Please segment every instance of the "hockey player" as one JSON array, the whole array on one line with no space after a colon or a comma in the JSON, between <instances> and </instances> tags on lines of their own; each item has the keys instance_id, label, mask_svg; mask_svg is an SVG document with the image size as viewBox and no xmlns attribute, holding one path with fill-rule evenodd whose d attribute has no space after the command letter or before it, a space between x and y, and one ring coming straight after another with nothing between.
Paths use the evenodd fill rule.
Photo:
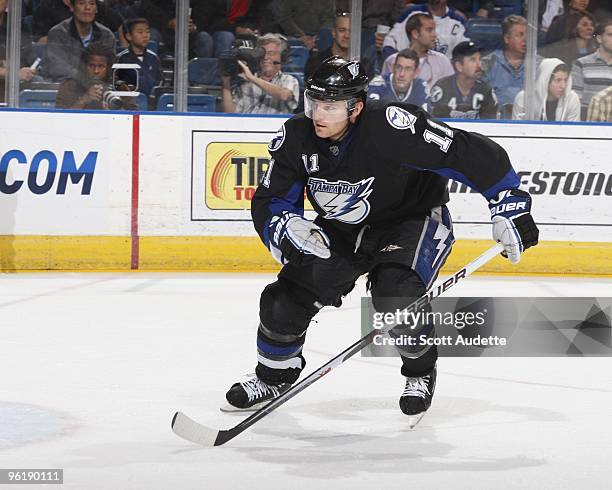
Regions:
<instances>
[{"instance_id":1,"label":"hockey player","mask_svg":"<svg viewBox=\"0 0 612 490\"><path fill-rule=\"evenodd\" d=\"M503 148L482 135L455 129L430 118L427 113L415 106L397 102L365 105L369 80L358 62L335 57L327 58L306 82L305 111L285 122L269 145L271 162L252 200L252 217L259 236L282 266L277 280L265 288L260 297L260 321L257 333L258 362L254 373L234 384L226 394L230 409L255 409L285 391L297 380L306 363L302 351L309 322L324 305L339 307L359 276L367 274L375 310L384 311L406 306L431 286L454 243L451 218L445 204L448 200L447 179L452 177L479 191L490 203L494 239L503 243L506 256L515 264L524 250L538 243L538 230L530 214L531 196L518 188L520 182ZM424 413L431 405L436 379L437 348L433 346L422 348L407 347L400 352L406 384L399 401L401 410L410 417ZM313 222L304 218L304 190L318 215ZM414 330L414 336L434 337L433 327L426 325Z\"/></svg>"}]
</instances>

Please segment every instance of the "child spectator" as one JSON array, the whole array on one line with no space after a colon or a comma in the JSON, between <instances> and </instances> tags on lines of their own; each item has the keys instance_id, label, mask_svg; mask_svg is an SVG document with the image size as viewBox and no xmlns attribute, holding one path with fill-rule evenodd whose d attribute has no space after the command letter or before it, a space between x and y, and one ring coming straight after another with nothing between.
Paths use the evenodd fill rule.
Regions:
<instances>
[{"instance_id":1,"label":"child spectator","mask_svg":"<svg viewBox=\"0 0 612 490\"><path fill-rule=\"evenodd\" d=\"M105 98L105 94L112 89L111 82L111 68L115 57L113 51L103 44L97 43L92 43L83 51L79 69L75 77L66 79L60 84L56 101L56 108L73 109L85 109L96 110L118 108L137 110L137 103L133 97L115 98ZM119 107L109 107L114 101Z\"/></svg>"},{"instance_id":2,"label":"child spectator","mask_svg":"<svg viewBox=\"0 0 612 490\"><path fill-rule=\"evenodd\" d=\"M118 54L118 63L134 63L140 66L138 73L138 91L147 95L151 95L154 87L158 85L161 79L161 70L159 58L155 53L146 48L150 40L150 26L148 20L143 18L128 19L125 23L124 30L126 38L129 43L129 47ZM126 70L120 74L120 78L129 84L135 86L137 82L134 71L130 70Z\"/></svg>"}]
</instances>

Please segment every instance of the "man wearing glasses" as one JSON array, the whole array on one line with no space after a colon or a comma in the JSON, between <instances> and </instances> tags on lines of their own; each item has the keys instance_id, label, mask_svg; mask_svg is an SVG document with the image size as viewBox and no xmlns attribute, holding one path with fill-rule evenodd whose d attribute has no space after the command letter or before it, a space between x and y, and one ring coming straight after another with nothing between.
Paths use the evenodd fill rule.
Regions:
<instances>
[{"instance_id":1,"label":"man wearing glasses","mask_svg":"<svg viewBox=\"0 0 612 490\"><path fill-rule=\"evenodd\" d=\"M299 99L299 83L295 77L281 73L282 53L287 49L286 42L282 37L276 34L266 34L258 39L257 46L263 49L265 53L260 62L260 70L254 74L245 62L237 60L242 73L238 75L244 81L232 91L229 76L223 76L223 89L222 94L223 108L225 112L264 114L288 114L293 112L297 106Z\"/></svg>"}]
</instances>

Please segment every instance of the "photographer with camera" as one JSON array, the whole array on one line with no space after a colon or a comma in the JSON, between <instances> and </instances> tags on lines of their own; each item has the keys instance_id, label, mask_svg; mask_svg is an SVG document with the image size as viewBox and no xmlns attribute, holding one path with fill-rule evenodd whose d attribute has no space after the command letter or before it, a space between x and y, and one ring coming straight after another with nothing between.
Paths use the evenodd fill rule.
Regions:
<instances>
[{"instance_id":1,"label":"photographer with camera","mask_svg":"<svg viewBox=\"0 0 612 490\"><path fill-rule=\"evenodd\" d=\"M236 86L233 93L231 87L231 78L229 74L223 75L223 89L222 93L223 111L228 112L263 114L291 114L297 106L299 99L299 84L297 78L282 73L281 69L282 59L282 54L287 51L287 44L283 37L277 34L270 33L257 38L257 48L242 51L248 51L251 58L259 58L259 71L254 73L255 67L242 60L240 54L237 55L237 63L240 70L238 76L243 82Z\"/></svg>"},{"instance_id":2,"label":"photographer with camera","mask_svg":"<svg viewBox=\"0 0 612 490\"><path fill-rule=\"evenodd\" d=\"M56 108L102 110L115 109L138 110L136 99L132 97L118 97L111 92L118 90L129 90L125 84L121 87L112 87L112 73L111 69L115 58L113 51L103 44L99 43L91 43L85 50L82 57L79 71L76 78L69 78L60 83L56 101Z\"/></svg>"}]
</instances>

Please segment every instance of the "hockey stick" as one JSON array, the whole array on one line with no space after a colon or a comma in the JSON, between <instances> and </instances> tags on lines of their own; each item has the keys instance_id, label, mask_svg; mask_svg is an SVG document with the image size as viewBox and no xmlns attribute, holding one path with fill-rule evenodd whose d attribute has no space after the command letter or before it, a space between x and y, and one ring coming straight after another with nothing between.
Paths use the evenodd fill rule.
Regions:
<instances>
[{"instance_id":1,"label":"hockey stick","mask_svg":"<svg viewBox=\"0 0 612 490\"><path fill-rule=\"evenodd\" d=\"M181 412L176 412L172 420L171 425L173 432L183 439L205 446L219 446L230 440L311 385L322 377L373 342L375 336L380 335L395 327L397 325L388 325L380 329L375 329L317 369L298 383L235 426L226 430L218 430L207 427L196 422ZM503 250L503 246L499 243L489 249L445 281L439 284L408 306L406 310L419 310L488 262Z\"/></svg>"}]
</instances>

